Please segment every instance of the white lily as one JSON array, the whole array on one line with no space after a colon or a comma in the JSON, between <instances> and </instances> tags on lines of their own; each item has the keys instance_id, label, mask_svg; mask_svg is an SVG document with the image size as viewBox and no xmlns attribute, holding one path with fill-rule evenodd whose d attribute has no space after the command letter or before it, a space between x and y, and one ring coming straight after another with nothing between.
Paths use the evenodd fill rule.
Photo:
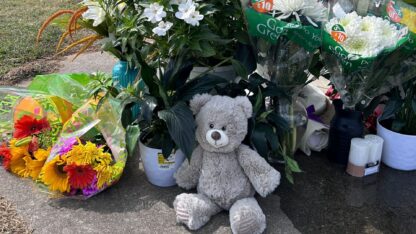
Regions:
<instances>
[{"instance_id":1,"label":"white lily","mask_svg":"<svg viewBox=\"0 0 416 234\"><path fill-rule=\"evenodd\" d=\"M196 6L194 2L191 0L187 0L186 2L179 4L178 10L179 11L175 13L175 16L179 19L185 20L190 17L192 13L196 10Z\"/></svg>"},{"instance_id":2,"label":"white lily","mask_svg":"<svg viewBox=\"0 0 416 234\"><path fill-rule=\"evenodd\" d=\"M93 20L93 27L96 27L105 21L106 13L99 3L94 1L89 0L85 0L81 3L84 5L88 7L87 11L82 14L82 17L85 19Z\"/></svg>"}]
</instances>

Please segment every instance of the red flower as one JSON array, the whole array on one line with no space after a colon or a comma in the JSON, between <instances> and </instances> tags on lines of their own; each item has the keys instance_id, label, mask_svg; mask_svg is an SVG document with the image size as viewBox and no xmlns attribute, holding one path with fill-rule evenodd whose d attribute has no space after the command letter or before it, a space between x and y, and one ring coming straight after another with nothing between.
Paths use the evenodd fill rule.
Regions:
<instances>
[{"instance_id":1,"label":"red flower","mask_svg":"<svg viewBox=\"0 0 416 234\"><path fill-rule=\"evenodd\" d=\"M11 155L10 150L6 145L7 144L2 144L4 145L0 146L0 157L4 158L3 159L3 167L7 170L11 169L10 168Z\"/></svg>"},{"instance_id":2,"label":"red flower","mask_svg":"<svg viewBox=\"0 0 416 234\"><path fill-rule=\"evenodd\" d=\"M91 184L94 180L96 173L90 165L80 165L72 164L64 167L64 171L68 174L69 178L69 182L71 186L71 188L79 189L83 189L91 185Z\"/></svg>"},{"instance_id":3,"label":"red flower","mask_svg":"<svg viewBox=\"0 0 416 234\"><path fill-rule=\"evenodd\" d=\"M46 118L46 117L39 120L31 116L27 115L25 115L20 119L16 121L14 126L15 128L14 136L13 137L18 139L22 138L41 133L43 131L50 129L50 125Z\"/></svg>"}]
</instances>

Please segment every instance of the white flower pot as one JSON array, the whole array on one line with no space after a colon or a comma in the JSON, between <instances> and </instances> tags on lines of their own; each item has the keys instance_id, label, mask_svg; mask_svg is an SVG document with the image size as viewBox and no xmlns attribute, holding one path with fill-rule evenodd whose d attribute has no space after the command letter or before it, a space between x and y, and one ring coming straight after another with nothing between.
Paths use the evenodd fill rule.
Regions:
<instances>
[{"instance_id":1,"label":"white flower pot","mask_svg":"<svg viewBox=\"0 0 416 234\"><path fill-rule=\"evenodd\" d=\"M234 81L237 75L236 74L232 65L228 65L230 66L221 66L214 69L209 72L209 74L211 74L227 79L227 80ZM190 79L193 79L199 75L203 73L209 69L208 67L194 67L190 74Z\"/></svg>"},{"instance_id":2,"label":"white flower pot","mask_svg":"<svg viewBox=\"0 0 416 234\"><path fill-rule=\"evenodd\" d=\"M176 185L176 182L173 176L174 174L185 159L185 156L181 150L177 150L175 154L173 154L167 159L163 158L162 150L148 147L144 145L140 140L139 142L140 154L142 161L145 173L149 182L157 186L164 187L168 187Z\"/></svg>"},{"instance_id":3,"label":"white flower pot","mask_svg":"<svg viewBox=\"0 0 416 234\"><path fill-rule=\"evenodd\" d=\"M416 170L416 136L410 135L406 135L394 132L384 127L377 121L377 134L384 139L383 151L382 158L382 162L388 166L400 170Z\"/></svg>"}]
</instances>

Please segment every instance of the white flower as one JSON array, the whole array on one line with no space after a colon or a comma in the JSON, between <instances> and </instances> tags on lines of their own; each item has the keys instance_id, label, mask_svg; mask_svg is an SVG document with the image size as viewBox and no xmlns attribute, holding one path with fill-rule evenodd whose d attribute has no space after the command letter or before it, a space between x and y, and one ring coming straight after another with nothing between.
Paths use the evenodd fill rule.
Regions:
<instances>
[{"instance_id":1,"label":"white flower","mask_svg":"<svg viewBox=\"0 0 416 234\"><path fill-rule=\"evenodd\" d=\"M327 10L324 5L320 1L316 0L273 0L273 14L280 13L280 16L276 17L279 19L286 19L293 15L300 22L300 16L304 16L312 25L317 26L314 22L321 22L326 20L326 12Z\"/></svg>"},{"instance_id":2,"label":"white flower","mask_svg":"<svg viewBox=\"0 0 416 234\"><path fill-rule=\"evenodd\" d=\"M397 27L393 25L388 21L383 19L380 23L382 42L383 43L385 47L390 47L394 46L401 37L400 34L399 30L397 30Z\"/></svg>"},{"instance_id":3,"label":"white flower","mask_svg":"<svg viewBox=\"0 0 416 234\"><path fill-rule=\"evenodd\" d=\"M348 53L360 55L363 57L373 57L377 55L382 51L383 47L379 46L379 43L376 41L374 41L378 39L374 38L370 37L371 38L360 36L357 36L353 37L349 37L342 45L343 47Z\"/></svg>"},{"instance_id":4,"label":"white flower","mask_svg":"<svg viewBox=\"0 0 416 234\"><path fill-rule=\"evenodd\" d=\"M173 26L173 23L166 21L167 22L161 21L160 21L157 27L153 28L152 32L159 36L165 36L167 31Z\"/></svg>"},{"instance_id":5,"label":"white flower","mask_svg":"<svg viewBox=\"0 0 416 234\"><path fill-rule=\"evenodd\" d=\"M193 26L199 26L199 21L200 21L205 17L198 12L200 11L195 11L191 13L189 17L185 19L185 22Z\"/></svg>"},{"instance_id":6,"label":"white flower","mask_svg":"<svg viewBox=\"0 0 416 234\"><path fill-rule=\"evenodd\" d=\"M85 19L93 20L93 26L96 27L105 21L106 13L103 8L102 8L98 2L96 2L89 0L85 0L81 3L84 5L88 7L87 11L82 14L82 17Z\"/></svg>"},{"instance_id":7,"label":"white flower","mask_svg":"<svg viewBox=\"0 0 416 234\"><path fill-rule=\"evenodd\" d=\"M186 2L179 4L178 10L179 11L175 13L176 18L184 20L187 24L189 24L193 26L199 26L199 21L201 21L204 17L200 12L196 10L196 4L191 0L187 0Z\"/></svg>"},{"instance_id":8,"label":"white flower","mask_svg":"<svg viewBox=\"0 0 416 234\"><path fill-rule=\"evenodd\" d=\"M395 25L390 23L390 22L379 17L371 16L366 16L364 17L358 16L356 12L351 12L339 20L335 18L330 20L326 26L326 31L331 32L333 26L339 24L344 28L347 39L343 42L339 42L348 53L359 55L363 57L375 57L385 49L396 45L399 39L401 38L400 33Z\"/></svg>"},{"instance_id":9,"label":"white flower","mask_svg":"<svg viewBox=\"0 0 416 234\"><path fill-rule=\"evenodd\" d=\"M143 14L150 22L155 23L161 21L165 16L166 18L166 13L163 8L163 6L162 6L157 3L152 3L149 7L145 9Z\"/></svg>"},{"instance_id":10,"label":"white flower","mask_svg":"<svg viewBox=\"0 0 416 234\"><path fill-rule=\"evenodd\" d=\"M179 4L178 10L179 11L175 13L175 16L179 19L185 20L185 19L189 18L192 13L196 10L196 6L192 0L187 0L186 2Z\"/></svg>"}]
</instances>

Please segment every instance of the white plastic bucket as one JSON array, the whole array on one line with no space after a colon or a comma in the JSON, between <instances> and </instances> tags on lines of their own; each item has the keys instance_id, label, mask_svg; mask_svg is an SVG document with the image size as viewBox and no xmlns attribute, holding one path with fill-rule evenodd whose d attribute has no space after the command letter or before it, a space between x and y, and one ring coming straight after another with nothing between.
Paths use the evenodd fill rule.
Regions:
<instances>
[{"instance_id":1,"label":"white plastic bucket","mask_svg":"<svg viewBox=\"0 0 416 234\"><path fill-rule=\"evenodd\" d=\"M384 144L383 148L382 161L386 165L395 169L408 171L411 170L416 170L416 136L410 135L406 135L395 132L388 129L384 127L377 121L377 134L384 139Z\"/></svg>"},{"instance_id":2,"label":"white plastic bucket","mask_svg":"<svg viewBox=\"0 0 416 234\"><path fill-rule=\"evenodd\" d=\"M176 185L176 182L173 176L185 159L185 156L181 150L177 150L175 154L170 155L168 159L163 158L162 149L156 149L145 146L140 140L139 143L140 154L142 161L145 173L149 182L157 186L164 187L168 187Z\"/></svg>"},{"instance_id":3,"label":"white plastic bucket","mask_svg":"<svg viewBox=\"0 0 416 234\"><path fill-rule=\"evenodd\" d=\"M215 68L208 73L211 74L221 77L230 81L234 81L237 75L236 74L232 65L228 65L230 66L222 66ZM203 73L209 69L208 67L194 67L190 74L190 79L192 79Z\"/></svg>"}]
</instances>

